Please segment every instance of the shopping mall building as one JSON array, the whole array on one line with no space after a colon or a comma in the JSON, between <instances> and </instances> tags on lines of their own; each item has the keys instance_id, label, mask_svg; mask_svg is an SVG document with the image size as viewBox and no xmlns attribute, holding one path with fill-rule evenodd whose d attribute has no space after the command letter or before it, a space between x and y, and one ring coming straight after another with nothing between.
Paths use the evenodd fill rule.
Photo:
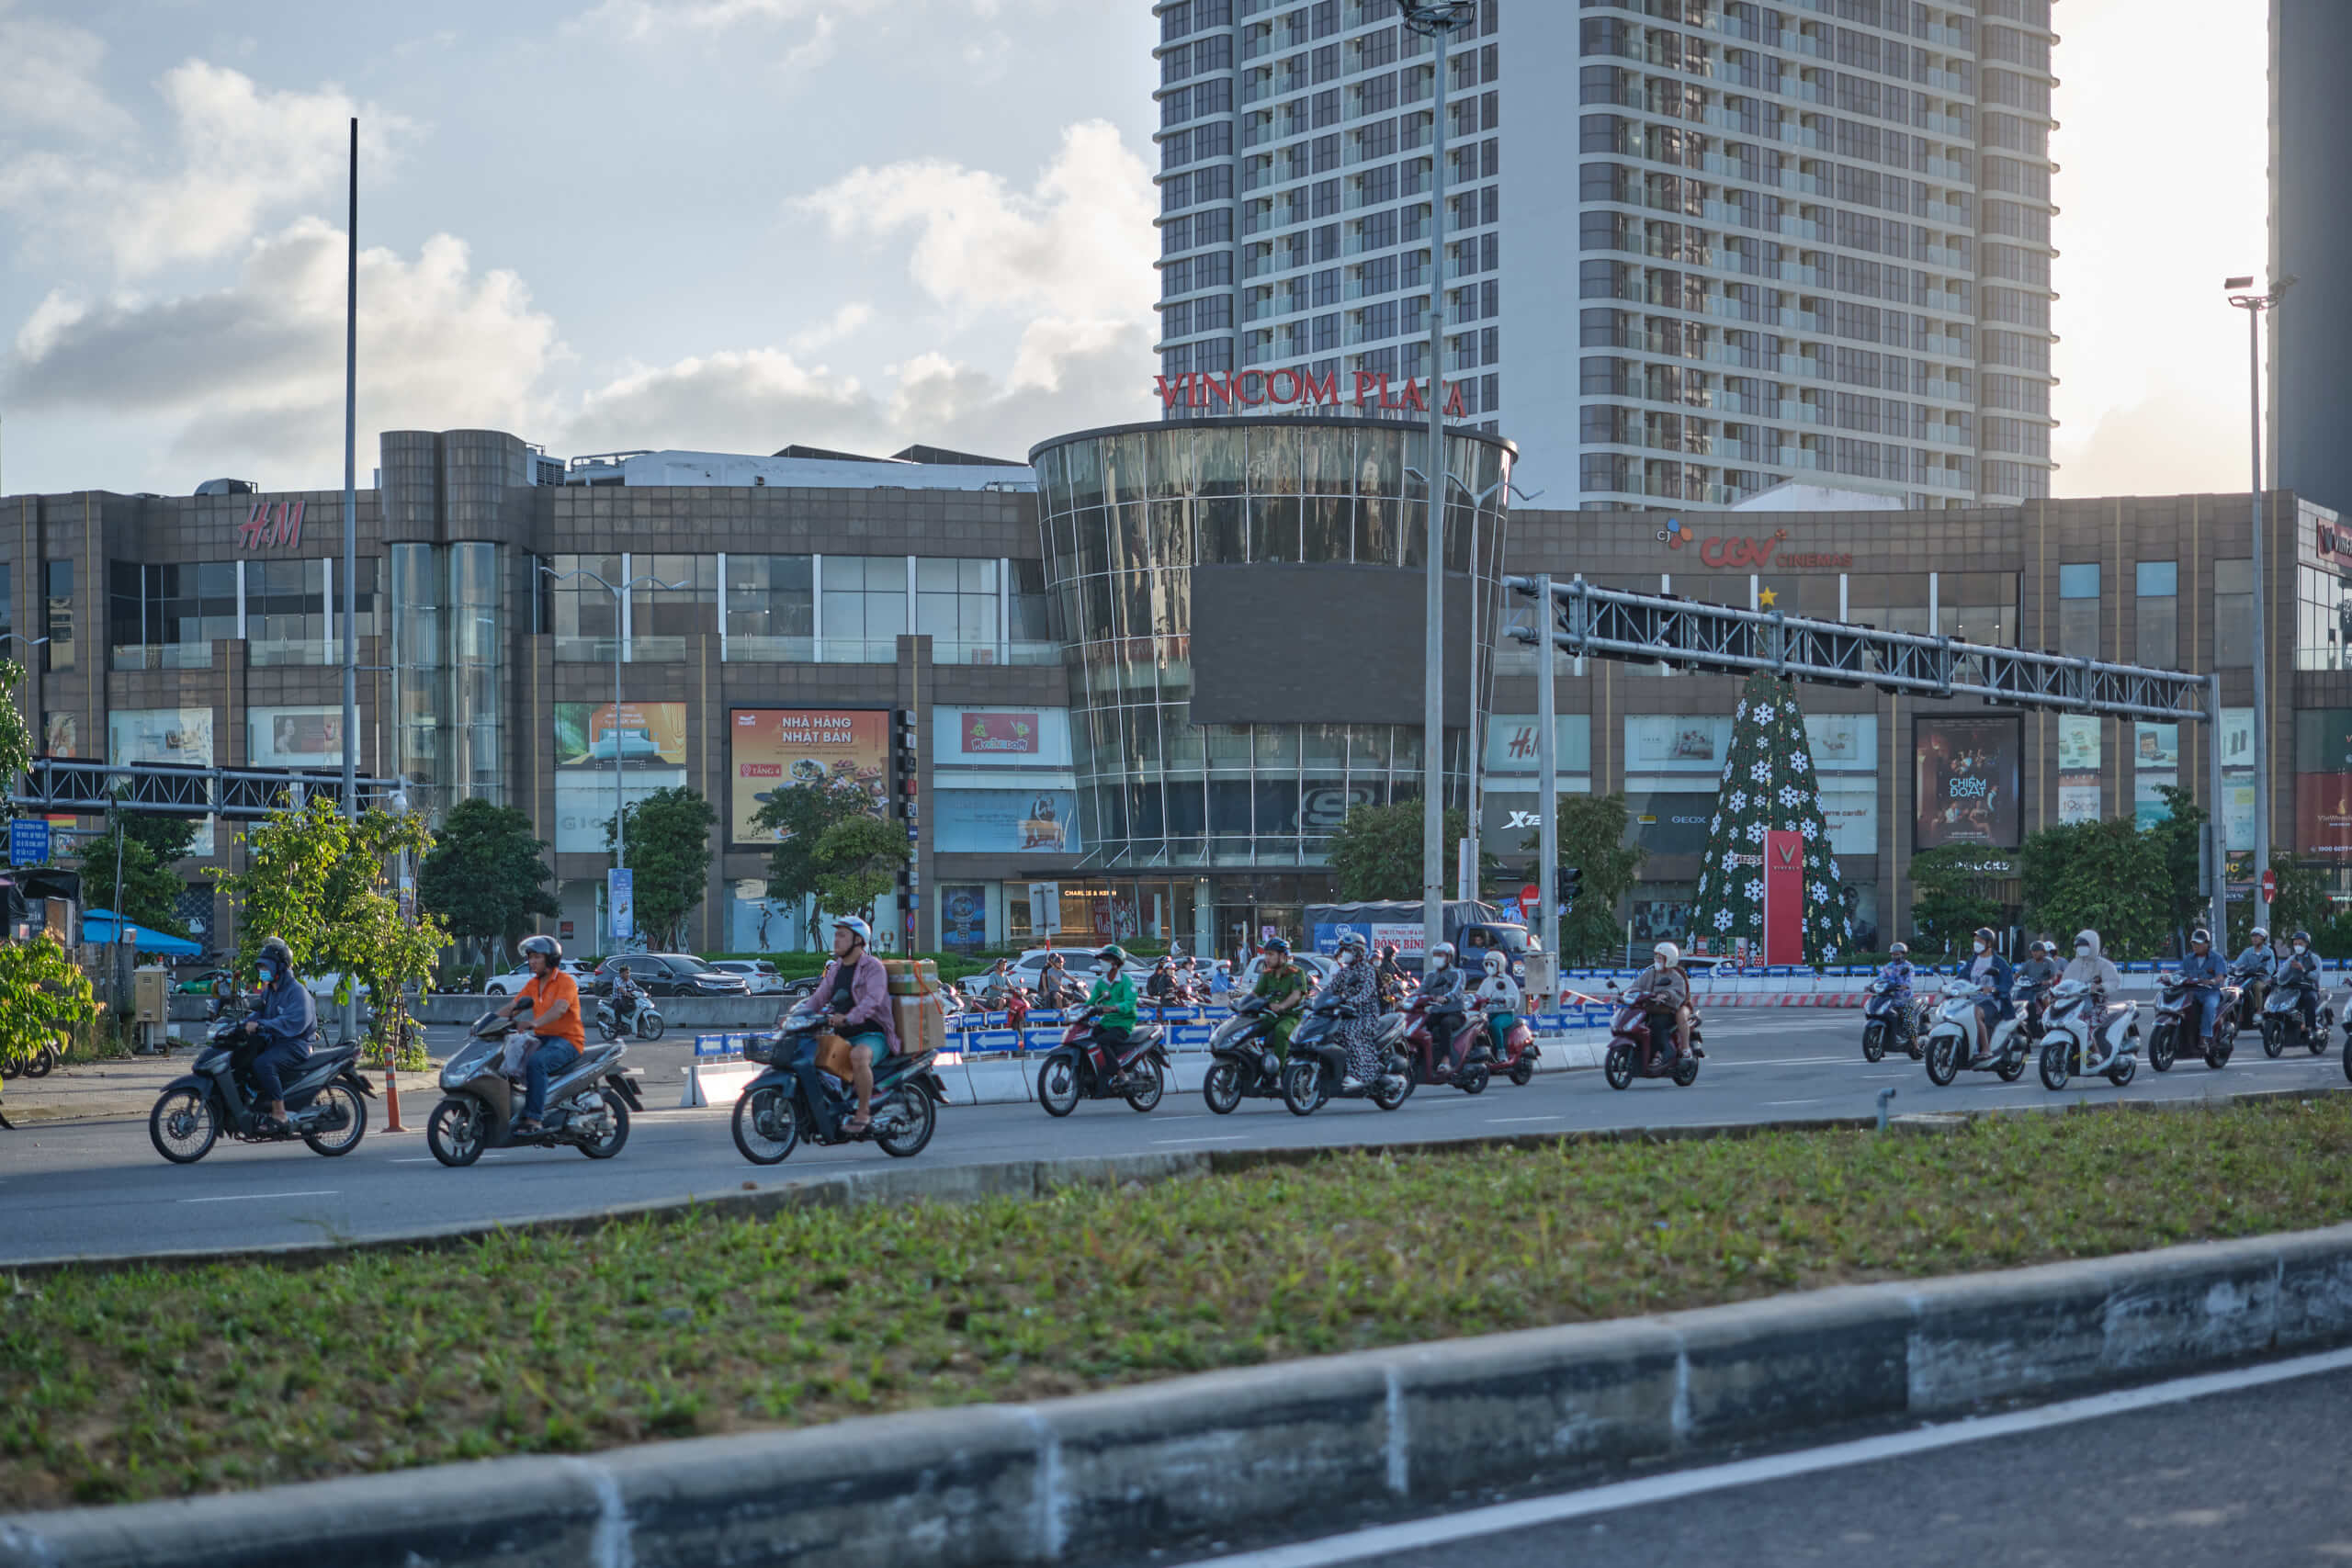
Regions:
<instances>
[{"instance_id":1,"label":"shopping mall building","mask_svg":"<svg viewBox=\"0 0 2352 1568\"><path fill-rule=\"evenodd\" d=\"M766 900L760 804L796 779L854 780L910 825L917 860L878 923L922 948L1022 942L1045 928L1223 946L1268 926L1297 933L1304 904L1329 896L1329 837L1352 806L1418 797L1421 787L1425 436L1395 422L1283 413L1120 426L1044 440L1023 465L915 446L887 459L791 447L771 457L663 451L560 460L498 431L388 432L358 511L359 764L435 813L471 795L521 807L548 843L568 940L596 952L613 795L691 786L719 817L707 895L687 934L705 952L802 943L797 913ZM2208 793L2207 746L2221 745L2231 848L2253 843L2250 520L2245 495L2052 501L1967 511L1894 512L1867 498L1784 487L1733 512L1541 510L1513 491L1510 445L1465 429L1449 437L1442 760L1449 800L1477 803L1487 848L1525 864L1533 847L1535 656L1507 636L1527 609L1500 588L1505 572L1581 573L1593 582L2222 675L2221 728L2088 720L1826 687L1804 694L1827 812L1866 940L1905 928L1914 849L1964 842L2004 863L2026 833L2064 819L2160 813L2165 784ZM0 629L37 637L22 700L49 753L124 761L331 768L340 763L340 493L238 490L190 497L85 492L0 498ZM2352 888L2352 541L2320 507L2280 492L2266 497L2273 839ZM1737 694L1733 678L1558 660L1561 789L1625 792L1648 861L1624 917L1641 940L1680 931ZM239 846L221 831L186 864L192 915L218 930L204 869L238 864ZM1962 758L1972 794L1961 810L1949 786Z\"/></svg>"}]
</instances>

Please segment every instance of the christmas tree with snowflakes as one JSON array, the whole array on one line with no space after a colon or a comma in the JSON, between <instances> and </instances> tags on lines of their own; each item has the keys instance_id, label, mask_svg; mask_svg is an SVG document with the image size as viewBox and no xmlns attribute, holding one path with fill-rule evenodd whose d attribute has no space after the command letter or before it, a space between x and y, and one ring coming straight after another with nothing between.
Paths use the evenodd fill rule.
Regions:
<instances>
[{"instance_id":1,"label":"christmas tree with snowflakes","mask_svg":"<svg viewBox=\"0 0 2352 1568\"><path fill-rule=\"evenodd\" d=\"M1851 932L1800 707L1789 682L1760 671L1751 676L1742 693L1694 903L1691 931L1715 954L1731 953L1743 938L1759 953L1764 935L1764 853L1768 830L1797 831L1804 837L1804 951L1806 963L1822 964L1850 946Z\"/></svg>"}]
</instances>

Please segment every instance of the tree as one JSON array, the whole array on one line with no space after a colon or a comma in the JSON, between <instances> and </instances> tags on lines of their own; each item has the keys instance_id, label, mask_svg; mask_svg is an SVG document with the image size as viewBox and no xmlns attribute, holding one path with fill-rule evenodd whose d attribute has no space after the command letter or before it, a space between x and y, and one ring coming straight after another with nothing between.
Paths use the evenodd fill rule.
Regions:
<instances>
[{"instance_id":1,"label":"tree","mask_svg":"<svg viewBox=\"0 0 2352 1568\"><path fill-rule=\"evenodd\" d=\"M2056 825L2027 837L2018 861L2028 922L2068 945L2073 932L2086 928L2099 931L2105 955L2117 960L2154 956L2163 945L2168 923L2171 885L2163 840L2124 818Z\"/></svg>"},{"instance_id":2,"label":"tree","mask_svg":"<svg viewBox=\"0 0 2352 1568\"><path fill-rule=\"evenodd\" d=\"M2190 789L2164 784L2157 789L2165 803L2167 816L2144 829L2157 842L2165 861L2167 874L2166 920L2168 929L2177 933L2210 923L2210 888L2199 874L2203 856L2200 842L2209 816ZM2184 941L2178 951L2187 952Z\"/></svg>"},{"instance_id":3,"label":"tree","mask_svg":"<svg viewBox=\"0 0 2352 1568\"><path fill-rule=\"evenodd\" d=\"M409 987L423 987L436 954L449 941L447 928L430 913L405 920L390 886L389 861L402 851L422 858L431 850L432 837L422 817L370 808L355 822L345 821L338 804L322 794L300 807L283 806L244 833L249 863L244 873L215 875L239 904L240 919L236 967L250 978L260 944L273 934L287 942L298 974L337 973L344 976L334 1001L345 1000L355 980L365 987L373 1003L372 1036L379 1052L398 1041L398 1066L414 1068L425 1065L422 1037L406 1015L403 995Z\"/></svg>"},{"instance_id":4,"label":"tree","mask_svg":"<svg viewBox=\"0 0 2352 1568\"><path fill-rule=\"evenodd\" d=\"M817 861L817 850L828 830L840 823L859 818L875 819L871 794L853 784L797 784L775 792L752 818L756 828L781 835L770 852L768 898L800 905L822 898L826 869ZM814 946L814 920L806 921Z\"/></svg>"},{"instance_id":5,"label":"tree","mask_svg":"<svg viewBox=\"0 0 2352 1568\"><path fill-rule=\"evenodd\" d=\"M0 702L0 776L14 781L28 769L36 750L33 736L23 714L15 702ZM22 661L0 657L0 686L12 693L22 690L28 671Z\"/></svg>"},{"instance_id":6,"label":"tree","mask_svg":"<svg viewBox=\"0 0 2352 1568\"><path fill-rule=\"evenodd\" d=\"M1423 894L1423 806L1418 799L1385 806L1361 805L1351 808L1331 836L1329 861L1336 875L1339 897L1343 901L1419 900ZM1448 876L1458 859L1458 844L1466 832L1466 816L1461 810L1447 810L1442 817L1443 866Z\"/></svg>"},{"instance_id":7,"label":"tree","mask_svg":"<svg viewBox=\"0 0 2352 1568\"><path fill-rule=\"evenodd\" d=\"M160 859L149 841L137 831L128 813L104 834L85 840L74 851L84 880L85 904L106 907L115 903L115 879L120 864L120 908L115 912L141 926L174 936L187 937L187 927L178 915L178 900L188 886L171 871L171 860Z\"/></svg>"},{"instance_id":8,"label":"tree","mask_svg":"<svg viewBox=\"0 0 2352 1568\"><path fill-rule=\"evenodd\" d=\"M826 829L815 847L814 859L820 871L817 897L820 908L836 914L853 913L870 919L874 901L895 884L897 870L910 858L910 849L902 825L864 814L843 818Z\"/></svg>"},{"instance_id":9,"label":"tree","mask_svg":"<svg viewBox=\"0 0 2352 1568\"><path fill-rule=\"evenodd\" d=\"M1559 943L1562 959L1578 961L1616 954L1623 931L1616 916L1621 901L1634 886L1646 852L1636 843L1628 843L1629 811L1623 793L1603 795L1565 795L1558 798L1555 818L1559 864L1578 869L1582 881L1575 904L1560 917Z\"/></svg>"},{"instance_id":10,"label":"tree","mask_svg":"<svg viewBox=\"0 0 2352 1568\"><path fill-rule=\"evenodd\" d=\"M545 886L550 874L543 859L548 844L531 835L529 818L520 810L475 796L458 802L447 814L418 875L419 904L438 913L455 937L486 949L492 943L511 944L528 932L537 918L557 916L560 907Z\"/></svg>"},{"instance_id":11,"label":"tree","mask_svg":"<svg viewBox=\"0 0 2352 1568\"><path fill-rule=\"evenodd\" d=\"M43 931L26 942L0 944L0 1061L18 1061L55 1041L60 1024L87 1024L98 1016L95 995L86 976L54 937Z\"/></svg>"},{"instance_id":12,"label":"tree","mask_svg":"<svg viewBox=\"0 0 2352 1568\"><path fill-rule=\"evenodd\" d=\"M1739 938L1759 944L1763 939L1766 834L1775 830L1797 831L1803 839L1803 960L1818 965L1851 943L1851 929L1842 895L1840 868L1831 851L1800 706L1790 683L1760 671L1751 676L1742 693L1693 908L1693 935L1724 953Z\"/></svg>"},{"instance_id":13,"label":"tree","mask_svg":"<svg viewBox=\"0 0 2352 1568\"><path fill-rule=\"evenodd\" d=\"M1924 951L1958 956L1968 950L1968 938L1976 929L1996 924L2003 909L1990 893L1984 862L1990 852L1977 846L1948 845L1916 852L1909 865L1913 894L1912 915L1916 942Z\"/></svg>"},{"instance_id":14,"label":"tree","mask_svg":"<svg viewBox=\"0 0 2352 1568\"><path fill-rule=\"evenodd\" d=\"M686 918L704 899L711 858L710 835L718 819L707 799L689 787L673 786L657 790L626 807L626 867L630 870L637 926L651 942L667 948L682 945ZM613 841L612 824L606 823L607 845Z\"/></svg>"},{"instance_id":15,"label":"tree","mask_svg":"<svg viewBox=\"0 0 2352 1568\"><path fill-rule=\"evenodd\" d=\"M2319 867L2297 863L2287 852L2273 853L2272 867L2278 888L2269 913L2268 927L2275 943L2283 947L2293 930L2309 929L2318 940L2323 927L2335 919L2334 905L2328 896L2326 873ZM2233 953L2246 946L2260 907L2258 897L2252 894L2230 904L2231 949Z\"/></svg>"}]
</instances>

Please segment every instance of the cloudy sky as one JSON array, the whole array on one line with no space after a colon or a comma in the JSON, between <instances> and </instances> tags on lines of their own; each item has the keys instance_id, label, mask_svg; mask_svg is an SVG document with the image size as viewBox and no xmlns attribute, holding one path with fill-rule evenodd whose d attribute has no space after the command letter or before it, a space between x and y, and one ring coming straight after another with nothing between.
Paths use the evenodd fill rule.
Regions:
<instances>
[{"instance_id":1,"label":"cloudy sky","mask_svg":"<svg viewBox=\"0 0 2352 1568\"><path fill-rule=\"evenodd\" d=\"M262 0L0 0L0 491L183 491L222 473L284 489L340 483L345 121L363 119L361 483L380 428L497 425L566 455L634 446L768 451L791 440L874 451L917 439L1013 456L1053 431L1149 414L1151 304L1149 0L419 0L367 8ZM2154 492L2245 483L2243 326L2218 300L2222 276L2260 265L2264 198L2262 0L2060 0L2060 493Z\"/></svg>"}]
</instances>

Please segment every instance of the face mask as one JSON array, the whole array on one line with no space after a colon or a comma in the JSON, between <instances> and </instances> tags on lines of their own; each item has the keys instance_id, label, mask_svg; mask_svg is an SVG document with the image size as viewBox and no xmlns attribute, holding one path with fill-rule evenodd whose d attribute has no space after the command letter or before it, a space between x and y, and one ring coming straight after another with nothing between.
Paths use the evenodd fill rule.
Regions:
<instances>
[{"instance_id":1,"label":"face mask","mask_svg":"<svg viewBox=\"0 0 2352 1568\"><path fill-rule=\"evenodd\" d=\"M2075 950L2077 956L2086 957L2090 955L2092 951L2088 944L2078 944Z\"/></svg>"},{"instance_id":2,"label":"face mask","mask_svg":"<svg viewBox=\"0 0 2352 1568\"><path fill-rule=\"evenodd\" d=\"M261 982L265 985L273 984L275 976L275 969L273 964L265 961L257 965L257 971Z\"/></svg>"},{"instance_id":3,"label":"face mask","mask_svg":"<svg viewBox=\"0 0 2352 1568\"><path fill-rule=\"evenodd\" d=\"M1989 950L1986 944L1980 942L1974 945L1974 952L1980 955L1985 954Z\"/></svg>"},{"instance_id":4,"label":"face mask","mask_svg":"<svg viewBox=\"0 0 2352 1568\"><path fill-rule=\"evenodd\" d=\"M2298 942L2294 947L2294 951L2299 956L2307 951L2305 944Z\"/></svg>"}]
</instances>

